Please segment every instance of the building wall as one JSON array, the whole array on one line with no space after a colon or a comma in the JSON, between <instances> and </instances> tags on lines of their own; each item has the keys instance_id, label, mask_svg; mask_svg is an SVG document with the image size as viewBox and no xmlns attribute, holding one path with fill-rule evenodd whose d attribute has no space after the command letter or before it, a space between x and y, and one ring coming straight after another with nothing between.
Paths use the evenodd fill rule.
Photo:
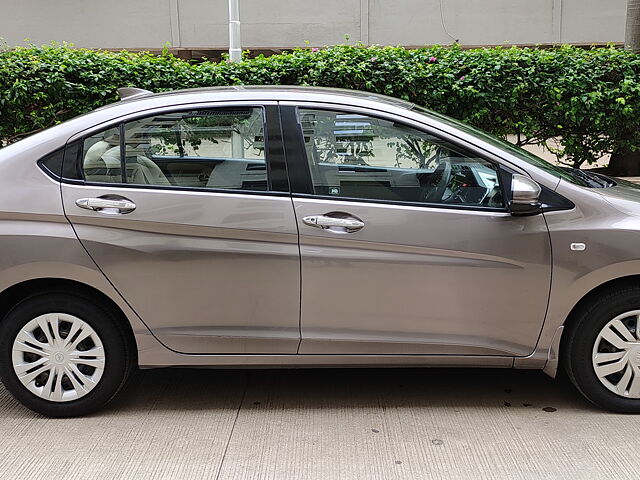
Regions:
<instances>
[{"instance_id":1,"label":"building wall","mask_svg":"<svg viewBox=\"0 0 640 480\"><path fill-rule=\"evenodd\" d=\"M417 46L428 44L449 44L456 40L465 45L576 43L585 44L623 41L627 0L296 0L240 0L243 48L261 49L300 46L321 46L345 42L345 35L353 43ZM23 44L26 39L35 44L66 41L82 47L103 48L157 49L167 45L179 49L226 49L228 44L228 0L43 0L0 0L0 36L11 46Z\"/></svg>"}]
</instances>

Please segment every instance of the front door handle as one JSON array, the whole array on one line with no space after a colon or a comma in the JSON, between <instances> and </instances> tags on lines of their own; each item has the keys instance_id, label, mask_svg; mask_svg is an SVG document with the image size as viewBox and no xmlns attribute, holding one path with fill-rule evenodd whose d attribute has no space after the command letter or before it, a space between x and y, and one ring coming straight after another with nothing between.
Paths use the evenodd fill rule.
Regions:
<instances>
[{"instance_id":1,"label":"front door handle","mask_svg":"<svg viewBox=\"0 0 640 480\"><path fill-rule=\"evenodd\" d=\"M136 210L136 204L129 200L125 199L115 199L103 198L97 197L99 198L83 198L76 200L76 204L78 207L107 214L126 214Z\"/></svg>"},{"instance_id":2,"label":"front door handle","mask_svg":"<svg viewBox=\"0 0 640 480\"><path fill-rule=\"evenodd\" d=\"M361 229L365 226L365 223L360 220L353 218L341 218L325 215L314 215L312 216L307 216L302 219L306 225L329 230L341 229L337 231L345 231L349 233L357 231Z\"/></svg>"}]
</instances>

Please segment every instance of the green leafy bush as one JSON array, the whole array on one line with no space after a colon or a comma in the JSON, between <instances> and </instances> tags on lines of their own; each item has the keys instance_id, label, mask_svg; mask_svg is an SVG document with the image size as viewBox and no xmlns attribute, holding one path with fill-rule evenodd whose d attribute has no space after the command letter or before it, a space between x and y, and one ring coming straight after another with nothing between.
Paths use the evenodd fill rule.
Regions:
<instances>
[{"instance_id":1,"label":"green leafy bush","mask_svg":"<svg viewBox=\"0 0 640 480\"><path fill-rule=\"evenodd\" d=\"M6 143L69 118L117 100L116 89L123 86L135 86L155 91L232 84L274 84L330 86L370 91L406 99L500 135L516 134L520 144L542 144L565 162L578 166L595 161L607 152L635 150L640 143L640 56L613 47L585 49L568 46L547 50L524 48L490 48L465 50L455 47L431 47L412 50L396 47L336 46L318 50L301 49L268 57L261 56L238 63L188 63L165 53L161 56L142 53L96 51L72 48L66 45L53 45L40 48L28 47L0 52L0 140Z\"/></svg>"}]
</instances>

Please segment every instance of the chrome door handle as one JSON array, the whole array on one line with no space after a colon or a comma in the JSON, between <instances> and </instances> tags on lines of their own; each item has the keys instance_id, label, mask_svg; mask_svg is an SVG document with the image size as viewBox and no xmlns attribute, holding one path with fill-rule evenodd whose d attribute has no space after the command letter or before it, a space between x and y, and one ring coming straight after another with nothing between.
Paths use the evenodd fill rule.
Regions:
<instances>
[{"instance_id":1,"label":"chrome door handle","mask_svg":"<svg viewBox=\"0 0 640 480\"><path fill-rule=\"evenodd\" d=\"M354 232L361 229L366 225L362 221L352 218L340 218L324 215L316 215L312 216L307 216L302 219L306 225L312 226L324 229L341 228L345 229L348 232Z\"/></svg>"},{"instance_id":2,"label":"chrome door handle","mask_svg":"<svg viewBox=\"0 0 640 480\"><path fill-rule=\"evenodd\" d=\"M118 200L102 198L82 198L77 200L76 201L76 205L81 208L109 214L117 214L119 213L124 214L132 212L136 209L136 204L129 200L124 199Z\"/></svg>"}]
</instances>

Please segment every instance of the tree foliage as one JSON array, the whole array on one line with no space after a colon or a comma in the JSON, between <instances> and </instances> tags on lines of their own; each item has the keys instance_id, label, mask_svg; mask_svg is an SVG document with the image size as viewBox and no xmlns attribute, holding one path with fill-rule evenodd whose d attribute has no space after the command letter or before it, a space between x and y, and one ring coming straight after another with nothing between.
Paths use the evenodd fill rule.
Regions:
<instances>
[{"instance_id":1,"label":"tree foliage","mask_svg":"<svg viewBox=\"0 0 640 480\"><path fill-rule=\"evenodd\" d=\"M10 142L36 131L117 100L116 88L134 86L154 91L223 85L247 84L316 85L364 90L405 99L502 136L516 134L519 145L540 144L556 154L562 161L576 166L594 161L607 153L620 150L635 150L640 143L640 55L614 47L585 49L567 46L550 49L514 48L490 48L463 50L457 47L429 47L412 50L396 47L335 46L319 50L300 49L268 57L261 56L236 63L186 62L166 53L160 56L144 53L94 51L56 44L43 47L24 47L0 52L0 142Z\"/></svg>"}]
</instances>

